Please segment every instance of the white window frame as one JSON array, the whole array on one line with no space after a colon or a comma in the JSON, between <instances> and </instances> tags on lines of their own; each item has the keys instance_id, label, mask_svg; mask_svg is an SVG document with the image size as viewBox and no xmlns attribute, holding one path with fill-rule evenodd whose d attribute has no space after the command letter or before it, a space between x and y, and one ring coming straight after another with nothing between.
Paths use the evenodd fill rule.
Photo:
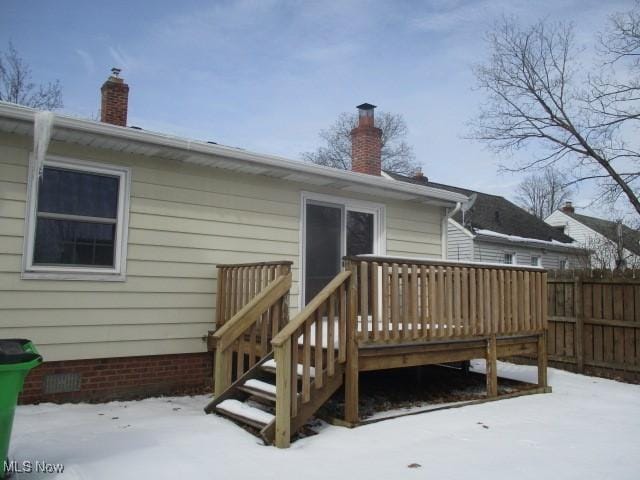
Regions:
<instances>
[{"instance_id":1,"label":"white window frame","mask_svg":"<svg viewBox=\"0 0 640 480\"><path fill-rule=\"evenodd\" d=\"M515 252L508 251L504 251L503 254L503 264L508 265L517 265L517 257ZM508 264L505 262L504 262L506 255L511 255L512 261L512 262Z\"/></svg>"},{"instance_id":2,"label":"white window frame","mask_svg":"<svg viewBox=\"0 0 640 480\"><path fill-rule=\"evenodd\" d=\"M532 255L531 258L532 260L535 258L537 260L535 264L532 262L531 263L532 266L538 266L538 267L542 266L542 262L541 261L542 259L540 255Z\"/></svg>"},{"instance_id":3,"label":"white window frame","mask_svg":"<svg viewBox=\"0 0 640 480\"><path fill-rule=\"evenodd\" d=\"M386 226L385 222L386 214L385 205L377 203L330 195L303 191L301 195L301 204L299 236L300 250L299 254L300 264L300 271L299 283L300 287L299 304L300 309L304 306L305 284L306 242L306 207L308 203L333 207L341 209L341 242L342 256L346 255L347 231L347 213L351 211L374 214L374 238L373 255L386 255Z\"/></svg>"},{"instance_id":4,"label":"white window frame","mask_svg":"<svg viewBox=\"0 0 640 480\"><path fill-rule=\"evenodd\" d=\"M118 200L118 208L116 220L116 231L114 245L114 267L95 267L60 265L34 265L33 260L37 214L38 190L39 182L33 178L34 163L32 158L29 165L27 208L23 253L22 279L78 280L105 281L126 281L126 267L131 173L128 167L105 164L57 156L47 156L44 163L45 167L54 167L83 172L114 176L118 177L119 181Z\"/></svg>"},{"instance_id":5,"label":"white window frame","mask_svg":"<svg viewBox=\"0 0 640 480\"><path fill-rule=\"evenodd\" d=\"M569 268L569 261L567 257L562 257L559 259L559 263L558 266L559 270L568 270ZM563 264L564 261L564 267L562 266Z\"/></svg>"}]
</instances>

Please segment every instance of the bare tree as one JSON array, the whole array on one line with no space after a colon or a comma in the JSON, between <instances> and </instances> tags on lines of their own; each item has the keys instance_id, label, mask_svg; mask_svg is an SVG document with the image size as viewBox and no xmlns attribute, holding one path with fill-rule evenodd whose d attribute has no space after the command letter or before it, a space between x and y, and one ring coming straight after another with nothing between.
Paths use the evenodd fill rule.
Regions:
<instances>
[{"instance_id":1,"label":"bare tree","mask_svg":"<svg viewBox=\"0 0 640 480\"><path fill-rule=\"evenodd\" d=\"M382 148L381 157L383 170L407 174L414 174L418 168L412 148L406 141L407 125L402 115L383 112L378 112L376 116L376 124L382 131ZM304 160L317 164L347 170L351 169L352 154L351 145L351 130L357 126L358 118L356 114L342 113L333 125L319 134L325 144L313 152L306 152L302 154Z\"/></svg>"},{"instance_id":2,"label":"bare tree","mask_svg":"<svg viewBox=\"0 0 640 480\"><path fill-rule=\"evenodd\" d=\"M571 192L570 188L565 186L567 182L565 176L557 170L549 166L541 172L532 174L526 177L519 185L516 191L516 198L519 204L538 218L543 219L562 206L563 203L570 198Z\"/></svg>"},{"instance_id":3,"label":"bare tree","mask_svg":"<svg viewBox=\"0 0 640 480\"><path fill-rule=\"evenodd\" d=\"M35 84L32 80L32 73L30 68L18 53L10 42L7 51L0 54L0 101L15 103L39 109L53 110L63 106L61 87L58 80L44 84Z\"/></svg>"},{"instance_id":4,"label":"bare tree","mask_svg":"<svg viewBox=\"0 0 640 480\"><path fill-rule=\"evenodd\" d=\"M640 267L640 257L627 250L623 247L622 238L617 241L613 241L603 236L592 236L587 238L584 244L585 249L590 252L588 267L605 270L632 268L636 268Z\"/></svg>"},{"instance_id":5,"label":"bare tree","mask_svg":"<svg viewBox=\"0 0 640 480\"><path fill-rule=\"evenodd\" d=\"M589 75L580 70L581 51L575 47L573 29L569 24L540 22L530 27L521 27L512 19L505 19L487 35L491 53L487 62L476 67L475 72L479 86L488 95L475 122L472 137L485 142L498 151L511 151L534 145L537 154L532 160L503 168L516 171L552 166L572 176L571 184L592 180L599 182L604 196L612 200L624 195L639 215L640 211L636 181L640 178L640 149L635 147L635 134L622 126L639 118L636 106L638 95L632 90L620 88L623 84L613 80L610 67L628 56L611 57L608 64L602 65L598 75ZM616 22L614 16L606 43L618 51L610 36L627 39L638 30ZM629 17L636 23L640 16L635 13ZM634 47L631 54L635 55L640 52ZM636 62L635 69L636 80L639 66ZM631 80L628 86L634 87L635 80Z\"/></svg>"}]
</instances>

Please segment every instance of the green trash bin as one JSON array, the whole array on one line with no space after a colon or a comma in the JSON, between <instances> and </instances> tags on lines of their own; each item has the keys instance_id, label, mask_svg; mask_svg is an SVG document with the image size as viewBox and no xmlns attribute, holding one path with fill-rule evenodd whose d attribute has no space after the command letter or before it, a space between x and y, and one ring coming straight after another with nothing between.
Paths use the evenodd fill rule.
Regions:
<instances>
[{"instance_id":1,"label":"green trash bin","mask_svg":"<svg viewBox=\"0 0 640 480\"><path fill-rule=\"evenodd\" d=\"M5 478L5 462L8 458L8 452L15 409L19 393L22 391L24 380L30 370L42 363L42 358L31 341L23 339L0 339L0 463L0 479Z\"/></svg>"}]
</instances>

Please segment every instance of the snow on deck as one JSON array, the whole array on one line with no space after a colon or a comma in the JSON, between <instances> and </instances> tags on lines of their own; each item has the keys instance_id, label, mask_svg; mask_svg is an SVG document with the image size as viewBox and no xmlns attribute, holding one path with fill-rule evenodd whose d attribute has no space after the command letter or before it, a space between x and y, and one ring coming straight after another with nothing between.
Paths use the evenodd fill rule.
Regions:
<instances>
[{"instance_id":1,"label":"snow on deck","mask_svg":"<svg viewBox=\"0 0 640 480\"><path fill-rule=\"evenodd\" d=\"M621 480L640 479L640 386L627 384L550 369L549 378L553 394L527 396L394 419L352 429L324 425L320 434L297 441L287 451L262 446L260 440L225 418L202 412L210 396L158 398L139 401L99 404L19 406L17 410L10 456L17 461L38 460L65 464L65 474L18 474L17 479L172 479L238 479L253 478L286 480L355 478L376 479L534 479L547 478L590 480L609 478ZM536 368L499 363L499 375L531 381L536 378ZM474 362L474 369L482 370L482 362ZM419 464L418 468L408 468L408 464Z\"/></svg>"}]
</instances>

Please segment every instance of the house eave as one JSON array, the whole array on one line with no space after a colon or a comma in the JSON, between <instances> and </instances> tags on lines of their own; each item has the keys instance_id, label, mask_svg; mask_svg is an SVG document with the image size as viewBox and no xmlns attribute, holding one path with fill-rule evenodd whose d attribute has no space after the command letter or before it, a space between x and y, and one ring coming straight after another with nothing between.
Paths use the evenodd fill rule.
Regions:
<instances>
[{"instance_id":1,"label":"house eave","mask_svg":"<svg viewBox=\"0 0 640 480\"><path fill-rule=\"evenodd\" d=\"M430 205L449 208L468 199L465 195L429 187L391 181L385 178L331 168L215 144L169 135L56 114L52 135L53 140L141 155L158 157L193 164L251 174L279 178L283 180L332 188L346 192L363 193L385 198L407 201L414 201ZM33 136L34 109L0 101L0 131Z\"/></svg>"},{"instance_id":2,"label":"house eave","mask_svg":"<svg viewBox=\"0 0 640 480\"><path fill-rule=\"evenodd\" d=\"M521 239L516 240L508 238L482 234L474 234L474 240L476 241L499 244L503 245L518 246L543 250L557 251L566 253L583 254L587 253L587 250L582 247L576 245L555 243L541 241L534 239Z\"/></svg>"}]
</instances>

